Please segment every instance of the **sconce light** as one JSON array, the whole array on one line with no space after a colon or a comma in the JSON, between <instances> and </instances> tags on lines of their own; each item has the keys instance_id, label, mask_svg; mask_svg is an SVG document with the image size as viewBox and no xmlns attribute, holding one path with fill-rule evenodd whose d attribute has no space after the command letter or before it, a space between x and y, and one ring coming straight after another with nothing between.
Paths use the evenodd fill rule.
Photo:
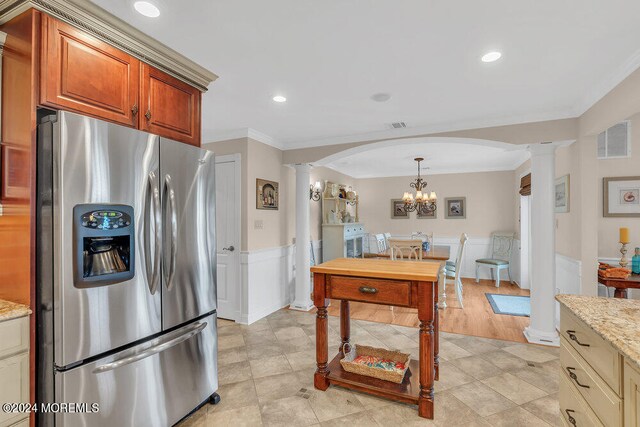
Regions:
<instances>
[{"instance_id":1,"label":"sconce light","mask_svg":"<svg viewBox=\"0 0 640 427\"><path fill-rule=\"evenodd\" d=\"M317 201L319 201L322 193L321 185L320 181L316 181L315 185L310 185L310 192L309 194L310 200Z\"/></svg>"}]
</instances>

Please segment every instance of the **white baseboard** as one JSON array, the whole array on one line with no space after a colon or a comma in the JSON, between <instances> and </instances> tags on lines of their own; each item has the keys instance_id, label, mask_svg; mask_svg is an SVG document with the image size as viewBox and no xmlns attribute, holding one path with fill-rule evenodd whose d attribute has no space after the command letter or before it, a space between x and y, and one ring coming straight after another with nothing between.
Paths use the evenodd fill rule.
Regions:
<instances>
[{"instance_id":1,"label":"white baseboard","mask_svg":"<svg viewBox=\"0 0 640 427\"><path fill-rule=\"evenodd\" d=\"M285 246L243 252L241 254L241 270L242 282L240 323L249 324L261 319L291 303L295 281L294 265L295 261L295 252L293 244Z\"/></svg>"}]
</instances>

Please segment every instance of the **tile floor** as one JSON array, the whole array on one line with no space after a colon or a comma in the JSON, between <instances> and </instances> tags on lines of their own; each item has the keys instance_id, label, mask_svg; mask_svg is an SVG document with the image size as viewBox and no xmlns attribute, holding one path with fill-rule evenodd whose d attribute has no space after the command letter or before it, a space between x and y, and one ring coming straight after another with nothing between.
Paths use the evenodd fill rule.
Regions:
<instances>
[{"instance_id":1,"label":"tile floor","mask_svg":"<svg viewBox=\"0 0 640 427\"><path fill-rule=\"evenodd\" d=\"M441 332L440 379L435 386L435 419L431 421L418 417L416 406L392 402L333 386L324 392L313 389L313 375L315 368L315 315L283 309L249 326L241 325L223 320L219 321L219 391L221 402L217 405L206 405L181 423L181 427L206 426L338 426L399 426L424 425L447 426L561 426L558 403L559 353L557 349ZM412 353L412 357L417 357L418 345L416 328L352 320L352 342L388 348L399 348ZM336 354L339 343L339 318L329 317L330 360Z\"/></svg>"}]
</instances>

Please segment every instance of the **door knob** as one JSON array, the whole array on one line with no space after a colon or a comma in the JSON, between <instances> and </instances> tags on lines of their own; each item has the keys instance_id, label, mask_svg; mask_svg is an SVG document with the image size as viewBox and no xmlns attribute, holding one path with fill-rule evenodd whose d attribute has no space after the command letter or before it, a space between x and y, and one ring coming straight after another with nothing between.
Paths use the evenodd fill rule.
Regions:
<instances>
[{"instance_id":1,"label":"door knob","mask_svg":"<svg viewBox=\"0 0 640 427\"><path fill-rule=\"evenodd\" d=\"M224 247L223 250L228 250L229 252L233 252L235 249L233 245L228 246L230 247Z\"/></svg>"}]
</instances>

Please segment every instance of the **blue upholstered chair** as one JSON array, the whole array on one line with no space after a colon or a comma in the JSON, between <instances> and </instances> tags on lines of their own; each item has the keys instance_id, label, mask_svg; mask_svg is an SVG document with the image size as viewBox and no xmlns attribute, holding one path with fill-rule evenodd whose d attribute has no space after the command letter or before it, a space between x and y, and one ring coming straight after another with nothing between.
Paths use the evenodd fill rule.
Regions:
<instances>
[{"instance_id":1,"label":"blue upholstered chair","mask_svg":"<svg viewBox=\"0 0 640 427\"><path fill-rule=\"evenodd\" d=\"M495 273L495 286L500 287L500 275L501 271L506 270L508 275L509 282L513 283L510 276L510 261L514 237L514 232L496 232L492 234L492 243L491 258L476 259L476 283L479 283L479 271L480 267L485 267L489 268L491 272L492 280L494 279L494 271Z\"/></svg>"}]
</instances>

